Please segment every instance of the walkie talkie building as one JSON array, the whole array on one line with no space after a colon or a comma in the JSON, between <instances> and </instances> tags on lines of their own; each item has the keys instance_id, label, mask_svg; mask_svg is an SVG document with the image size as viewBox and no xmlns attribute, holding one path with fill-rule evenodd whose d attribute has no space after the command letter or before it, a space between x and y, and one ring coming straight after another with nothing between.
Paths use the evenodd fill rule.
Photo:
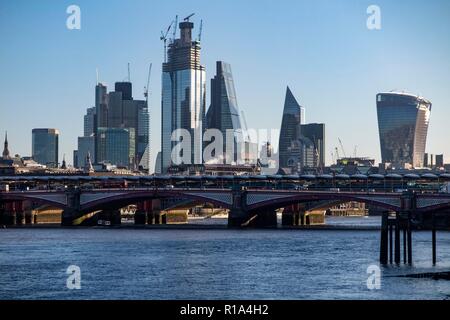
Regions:
<instances>
[{"instance_id":1,"label":"walkie talkie building","mask_svg":"<svg viewBox=\"0 0 450 320\"><path fill-rule=\"evenodd\" d=\"M406 166L411 166L417 168L423 167L424 156L431 109L431 102L421 97L403 93L390 92L377 94L377 111L381 151L382 163L389 163L396 168L403 168Z\"/></svg>"}]
</instances>

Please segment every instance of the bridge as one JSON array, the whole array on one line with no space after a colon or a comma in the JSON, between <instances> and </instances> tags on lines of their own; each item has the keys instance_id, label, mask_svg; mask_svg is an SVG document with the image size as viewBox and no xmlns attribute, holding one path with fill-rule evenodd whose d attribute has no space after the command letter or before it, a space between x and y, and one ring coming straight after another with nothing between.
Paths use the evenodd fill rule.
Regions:
<instances>
[{"instance_id":1,"label":"bridge","mask_svg":"<svg viewBox=\"0 0 450 320\"><path fill-rule=\"evenodd\" d=\"M436 215L450 213L450 194L439 192L443 183L448 183L450 175L407 176L391 175L365 176L359 175L354 177L334 176L226 176L222 177L204 176L154 176L106 177L75 176L17 177L0 177L1 183L9 188L0 192L1 216L3 224L11 224L22 219L25 202L56 207L62 210L62 225L67 226L74 226L100 212L108 217L113 223L120 223L119 209L131 204L137 204L138 208L135 218L135 224L159 223L162 202L179 201L186 203L209 203L229 211L228 222L229 227L273 227L277 225L276 210L283 208L283 225L296 226L303 219L307 206L330 206L342 202L354 201L373 205L384 209L380 241L380 262L384 264L391 262L400 263L401 244L400 239L403 233L403 258L405 263L412 263L412 244L411 231L425 220L432 221L433 262L436 262Z\"/></svg>"}]
</instances>

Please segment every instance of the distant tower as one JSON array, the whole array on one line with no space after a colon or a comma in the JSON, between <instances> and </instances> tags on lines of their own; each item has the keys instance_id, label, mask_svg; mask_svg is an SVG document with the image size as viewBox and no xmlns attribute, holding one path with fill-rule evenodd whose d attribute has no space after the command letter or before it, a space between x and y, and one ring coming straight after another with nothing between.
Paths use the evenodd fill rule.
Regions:
<instances>
[{"instance_id":1,"label":"distant tower","mask_svg":"<svg viewBox=\"0 0 450 320\"><path fill-rule=\"evenodd\" d=\"M63 156L62 166L61 164L61 169L67 169L67 167L65 157L65 153Z\"/></svg>"},{"instance_id":2,"label":"distant tower","mask_svg":"<svg viewBox=\"0 0 450 320\"><path fill-rule=\"evenodd\" d=\"M7 131L5 134L4 149L2 155L3 159L10 159L10 153L8 147Z\"/></svg>"}]
</instances>

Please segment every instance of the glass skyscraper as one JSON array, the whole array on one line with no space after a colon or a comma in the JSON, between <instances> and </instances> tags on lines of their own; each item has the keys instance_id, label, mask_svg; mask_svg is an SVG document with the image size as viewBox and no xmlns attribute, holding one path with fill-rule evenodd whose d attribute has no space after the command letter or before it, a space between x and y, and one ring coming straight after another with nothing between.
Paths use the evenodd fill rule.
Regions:
<instances>
[{"instance_id":1,"label":"glass skyscraper","mask_svg":"<svg viewBox=\"0 0 450 320\"><path fill-rule=\"evenodd\" d=\"M206 116L208 129L217 129L221 131L224 144L224 154L227 150L226 142L227 130L232 130L234 133L234 146L232 146L234 153L232 156L232 161L237 161L237 149L238 142L243 142L243 136L240 115L236 97L236 93L231 68L231 66L227 63L220 61L216 61L216 75L211 81L211 103ZM230 154L225 156L229 158ZM231 146L227 149L231 150Z\"/></svg>"},{"instance_id":2,"label":"glass skyscraper","mask_svg":"<svg viewBox=\"0 0 450 320\"><path fill-rule=\"evenodd\" d=\"M200 63L200 42L192 40L192 31L194 24L188 21L184 21L179 24L180 32L180 39L175 39L169 44L167 53L168 61L163 63L162 84L162 99L161 168L164 173L173 162L171 157L172 149L177 143L171 141L171 137L174 130L181 129L185 129L191 134L191 153L189 156L191 163L198 164L202 163L202 153L203 147L202 143L203 125L203 121L205 117L205 68Z\"/></svg>"},{"instance_id":3,"label":"glass skyscraper","mask_svg":"<svg viewBox=\"0 0 450 320\"><path fill-rule=\"evenodd\" d=\"M315 159L313 167L325 167L325 124L319 123L311 123L309 124L302 124L300 129L302 137L308 138L312 143L314 147L314 157Z\"/></svg>"},{"instance_id":4,"label":"glass skyscraper","mask_svg":"<svg viewBox=\"0 0 450 320\"><path fill-rule=\"evenodd\" d=\"M43 165L54 168L58 167L58 157L59 131L56 129L42 128L37 129L32 129L32 158L37 162Z\"/></svg>"},{"instance_id":5,"label":"glass skyscraper","mask_svg":"<svg viewBox=\"0 0 450 320\"><path fill-rule=\"evenodd\" d=\"M382 163L390 163L393 167L400 168L411 166L417 168L423 167L425 149L431 109L431 102L423 98L409 94L391 92L377 94L377 111L381 151Z\"/></svg>"},{"instance_id":6,"label":"glass skyscraper","mask_svg":"<svg viewBox=\"0 0 450 320\"><path fill-rule=\"evenodd\" d=\"M95 148L95 136L91 135L91 136L78 137L78 146L77 159L78 159L77 163L77 167L84 168L86 164L87 155L89 154L91 159L91 161L95 163L95 156L94 152Z\"/></svg>"},{"instance_id":7,"label":"glass skyscraper","mask_svg":"<svg viewBox=\"0 0 450 320\"><path fill-rule=\"evenodd\" d=\"M98 128L96 142L100 159L97 159L97 162L105 162L110 163L119 167L124 167L129 168L132 164L134 160L135 148L135 133L134 128Z\"/></svg>"},{"instance_id":8,"label":"glass skyscraper","mask_svg":"<svg viewBox=\"0 0 450 320\"><path fill-rule=\"evenodd\" d=\"M288 168L288 161L291 156L291 152L290 149L292 141L298 139L300 135L301 115L301 107L293 95L289 87L287 87L284 106L283 113L282 122L280 131L279 144L279 168Z\"/></svg>"}]
</instances>

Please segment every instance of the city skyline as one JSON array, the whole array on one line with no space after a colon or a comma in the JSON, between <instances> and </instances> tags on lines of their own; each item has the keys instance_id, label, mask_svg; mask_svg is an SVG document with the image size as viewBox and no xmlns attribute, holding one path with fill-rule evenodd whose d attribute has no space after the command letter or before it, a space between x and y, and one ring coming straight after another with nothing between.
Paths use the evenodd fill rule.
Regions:
<instances>
[{"instance_id":1,"label":"city skyline","mask_svg":"<svg viewBox=\"0 0 450 320\"><path fill-rule=\"evenodd\" d=\"M165 29L176 13L182 18L192 12L197 12L193 19L196 24L203 18L202 62L206 67L206 106L210 104L210 91L209 80L213 77L215 61L223 59L232 65L241 108L246 112L249 128L279 129L282 115L284 88L289 85L308 112L308 122L326 123L326 150L333 150L341 137L348 154L358 145L358 155L373 157L380 163L381 158L377 126L375 97L377 93L395 89L427 97L433 102L426 152L433 154L444 153L449 163L449 147L445 140L446 120L450 115L446 107L450 100L445 84L449 82L449 44L445 41L450 30L446 10L439 11L439 5L450 7L447 2L437 2L428 6L415 2L396 4L379 1L383 21L381 30L371 31L365 27L367 2L349 2L337 4L322 1L316 4L291 2L281 8L266 2L240 4L235 26L227 26L232 36L220 29L224 18L216 19L212 7L202 1L194 2L188 6L179 2L170 5L160 4L157 12L147 9L152 5L137 1L132 5L116 2L109 3L108 17L120 17L121 10L125 8L131 13L139 13L137 21L130 24L123 31L112 25L110 30L104 29L107 17L100 15L98 5L79 0L82 16L82 29L70 31L65 28L65 10L70 3L56 5L43 2L38 5L26 3L27 7L36 7L36 16L19 12L23 4L13 7L6 3L1 3L0 38L13 46L0 51L0 64L4 71L0 77L2 109L0 120L0 130L8 132L9 147L11 155L31 156L31 129L41 127L57 128L61 131L59 158L64 154L70 164L72 151L76 149L77 137L83 135L83 116L87 108L93 105L92 88L95 81L95 67L100 69L100 80L110 86L126 77L126 63L131 62L131 75L137 98L142 99L139 89L144 87L149 61L155 65L150 84L150 103L153 168L160 141L161 64L164 58L162 42L158 40L160 31ZM120 36L122 32L131 33L127 52L113 53L107 42L110 36ZM27 55L27 48L37 44L28 34L38 22L41 27L34 30L35 36L44 40L32 57ZM266 34L259 31L266 19L281 22ZM419 36L427 50L409 50L410 45ZM288 41L289 35L278 36L278 32L287 28L297 36L298 42ZM259 51L267 36L276 44L265 53ZM98 54L92 53L89 47L96 36L101 49ZM247 20L252 28L245 27L244 16L251 11L261 15ZM6 112L6 108L15 108L21 114L20 125L14 123L18 116L12 112ZM269 8L288 17L268 16L264 11ZM421 13L421 21L410 22L410 16ZM6 30L18 26L14 40ZM57 42L49 34L62 41L59 46L48 42ZM103 24L93 23L96 15ZM326 154L326 164L330 163L330 154ZM312 17L321 17L320 22L314 22ZM232 38L234 43L231 49L228 43ZM289 69L284 68L288 62L293 66ZM308 34L314 27L314 36ZM92 57L87 61L88 52Z\"/></svg>"}]
</instances>

